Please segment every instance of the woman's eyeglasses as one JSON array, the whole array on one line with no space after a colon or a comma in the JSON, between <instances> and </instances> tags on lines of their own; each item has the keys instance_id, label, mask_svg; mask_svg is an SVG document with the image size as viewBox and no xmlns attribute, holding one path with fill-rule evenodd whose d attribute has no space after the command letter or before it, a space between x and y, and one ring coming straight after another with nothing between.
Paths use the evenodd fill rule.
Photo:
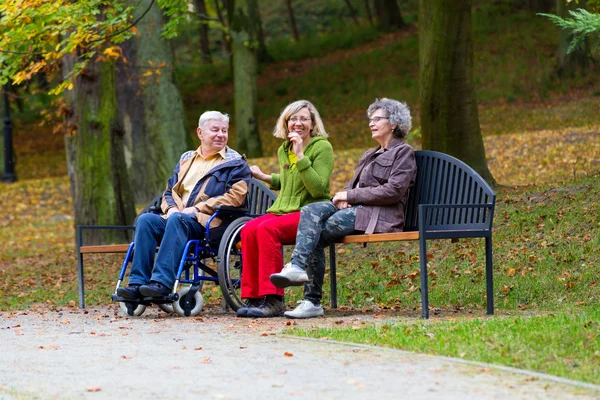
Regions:
<instances>
[{"instance_id":1,"label":"woman's eyeglasses","mask_svg":"<svg viewBox=\"0 0 600 400\"><path fill-rule=\"evenodd\" d=\"M369 122L369 124L374 123L376 124L377 123L381 120L387 120L390 118L384 117L373 117L368 120Z\"/></svg>"},{"instance_id":2,"label":"woman's eyeglasses","mask_svg":"<svg viewBox=\"0 0 600 400\"><path fill-rule=\"evenodd\" d=\"M301 118L295 117L293 117L288 120L288 121L294 123L300 122L305 123L311 121L311 118L305 117L299 117Z\"/></svg>"}]
</instances>

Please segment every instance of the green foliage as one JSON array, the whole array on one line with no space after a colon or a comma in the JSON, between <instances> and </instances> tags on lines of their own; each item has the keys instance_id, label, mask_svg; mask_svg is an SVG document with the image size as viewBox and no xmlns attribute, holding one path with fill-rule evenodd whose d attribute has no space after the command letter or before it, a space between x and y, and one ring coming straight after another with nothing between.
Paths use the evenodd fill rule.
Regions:
<instances>
[{"instance_id":1,"label":"green foliage","mask_svg":"<svg viewBox=\"0 0 600 400\"><path fill-rule=\"evenodd\" d=\"M78 60L66 71L66 76L58 78L59 82L49 93L54 94L73 87L74 78L80 75L92 58L99 56L98 61L107 60L116 60L122 56L120 49L114 46L130 38L136 31L134 27L137 21L132 16L135 7L124 1L98 0L82 0L78 1L62 0L53 1L27 0L7 0L0 3L0 66L0 85L10 81L16 85L29 81L36 75L42 72L49 76L60 73L61 63L68 55L76 55ZM166 15L170 17L163 30L165 37L172 37L177 35L179 25L186 17L188 3L184 0L158 0ZM146 10L154 5L154 0L149 0L144 3ZM138 18L144 17L145 11Z\"/></svg>"},{"instance_id":2,"label":"green foliage","mask_svg":"<svg viewBox=\"0 0 600 400\"><path fill-rule=\"evenodd\" d=\"M59 63L66 55L77 52L81 61L76 63L63 83L55 89L55 93L70 86L73 77L80 73L92 57L106 48L106 42L120 43L132 35L133 31L126 28L130 23L129 16L132 9L124 3L104 0L89 0L74 2L63 0L50 2L38 1L7 0L0 4L0 65L4 65L0 72L0 82L5 83L11 80L15 84L30 80L33 76L42 71L49 73L57 71L60 67Z\"/></svg>"},{"instance_id":3,"label":"green foliage","mask_svg":"<svg viewBox=\"0 0 600 400\"><path fill-rule=\"evenodd\" d=\"M579 47L583 46L586 38L590 38L595 39L594 44L598 47L600 38L600 14L590 12L580 8L576 10L569 10L570 18L563 18L557 15L540 13L539 15L543 16L549 19L555 24L561 28L572 32L573 36L567 52L570 53Z\"/></svg>"}]
</instances>

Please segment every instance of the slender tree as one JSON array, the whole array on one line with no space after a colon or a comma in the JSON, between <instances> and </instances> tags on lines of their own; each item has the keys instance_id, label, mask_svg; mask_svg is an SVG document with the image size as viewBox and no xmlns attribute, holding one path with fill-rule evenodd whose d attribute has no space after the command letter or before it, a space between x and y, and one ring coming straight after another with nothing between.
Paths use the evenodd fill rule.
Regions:
<instances>
[{"instance_id":1,"label":"slender tree","mask_svg":"<svg viewBox=\"0 0 600 400\"><path fill-rule=\"evenodd\" d=\"M295 41L299 41L300 40L300 36L298 31L296 22L295 18L295 14L292 5L292 1L290 0L286 0L286 3L290 24Z\"/></svg>"},{"instance_id":2,"label":"slender tree","mask_svg":"<svg viewBox=\"0 0 600 400\"><path fill-rule=\"evenodd\" d=\"M207 22L206 17L207 19L206 5L204 0L194 0L194 4L196 15L200 24L200 28L199 32L200 38L200 48L203 62L208 64L212 64L212 58L209 45L209 31Z\"/></svg>"},{"instance_id":3,"label":"slender tree","mask_svg":"<svg viewBox=\"0 0 600 400\"><path fill-rule=\"evenodd\" d=\"M373 22L371 10L370 4L370 0L364 0L364 4L366 13L369 21L370 25L373 26Z\"/></svg>"},{"instance_id":4,"label":"slender tree","mask_svg":"<svg viewBox=\"0 0 600 400\"><path fill-rule=\"evenodd\" d=\"M374 5L375 13L379 22L379 26L381 30L386 31L397 29L402 29L406 27L406 23L404 21L396 0L374 0Z\"/></svg>"},{"instance_id":5,"label":"slender tree","mask_svg":"<svg viewBox=\"0 0 600 400\"><path fill-rule=\"evenodd\" d=\"M6 112L7 104L5 104L5 88L2 86L0 86L0 115L2 115L0 122L0 143L2 143L2 148L0 151L0 180L4 176L5 170L5 154L6 150L4 146L4 135L5 125L7 117Z\"/></svg>"},{"instance_id":6,"label":"slender tree","mask_svg":"<svg viewBox=\"0 0 600 400\"><path fill-rule=\"evenodd\" d=\"M257 110L257 84L258 62L259 30L258 7L257 0L237 0L229 7L231 19L230 26L230 32L232 41L234 77L235 124L236 128L236 149L250 157L257 157L262 156L262 148L258 129Z\"/></svg>"},{"instance_id":7,"label":"slender tree","mask_svg":"<svg viewBox=\"0 0 600 400\"><path fill-rule=\"evenodd\" d=\"M350 0L345 0L345 3L347 7L355 25L359 25L358 19L357 17L357 13L352 4Z\"/></svg>"},{"instance_id":8,"label":"slender tree","mask_svg":"<svg viewBox=\"0 0 600 400\"><path fill-rule=\"evenodd\" d=\"M228 19L224 13L228 9L228 5L226 0L215 0L215 7L217 14L219 20L223 27L226 28L228 27ZM229 36L228 29L223 29L222 32L222 39L221 43L222 51L228 58L232 52L231 45L231 41Z\"/></svg>"},{"instance_id":9,"label":"slender tree","mask_svg":"<svg viewBox=\"0 0 600 400\"><path fill-rule=\"evenodd\" d=\"M420 0L419 8L420 116L423 148L445 152L462 160L471 166L491 184L496 184L488 168L480 129L473 77L473 53L471 23L471 0Z\"/></svg>"},{"instance_id":10,"label":"slender tree","mask_svg":"<svg viewBox=\"0 0 600 400\"><path fill-rule=\"evenodd\" d=\"M262 19L260 14L260 10L256 2L256 23L258 27L258 59L259 63L264 63L262 64L273 62L274 60L270 53L268 51L265 40L264 31L262 27Z\"/></svg>"},{"instance_id":11,"label":"slender tree","mask_svg":"<svg viewBox=\"0 0 600 400\"><path fill-rule=\"evenodd\" d=\"M162 39L163 16L160 8L149 0L127 0L138 5L134 12L134 19L146 11L145 17L137 24L138 34L122 45L123 57L119 57L117 67L117 94L120 120L124 135L125 159L135 197L136 203L145 203L162 190L181 154L192 145L190 136L187 132L185 111L179 91L174 82L173 63L173 53L170 42Z\"/></svg>"}]
</instances>

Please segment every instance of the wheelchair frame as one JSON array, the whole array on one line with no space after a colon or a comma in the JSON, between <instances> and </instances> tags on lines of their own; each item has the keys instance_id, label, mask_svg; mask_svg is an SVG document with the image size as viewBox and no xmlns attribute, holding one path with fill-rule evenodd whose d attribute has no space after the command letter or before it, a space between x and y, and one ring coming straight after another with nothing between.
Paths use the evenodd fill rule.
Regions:
<instances>
[{"instance_id":1,"label":"wheelchair frame","mask_svg":"<svg viewBox=\"0 0 600 400\"><path fill-rule=\"evenodd\" d=\"M169 295L157 298L146 297L135 300L118 296L117 291L124 280L128 265L132 262L135 248L135 241L129 245L112 298L113 302L119 302L124 312L130 316L139 316L144 312L146 307L152 304L157 304L164 312L175 312L182 316L193 316L199 313L203 305L201 290L205 281L215 282L219 284L226 305L235 311L244 305L240 296L242 266L240 242L240 232L245 223L252 219L265 213L275 200L277 196L272 192L261 182L251 177L248 189L247 200L248 208L243 209L225 206L219 206L216 211L209 219L207 223L208 227L203 238L187 241L176 275L177 278ZM216 216L225 217L234 217L240 215L229 223L222 235L217 248L211 246L210 235L210 224ZM209 259L217 260L217 270L213 269L203 261ZM181 284L188 285L180 288Z\"/></svg>"}]
</instances>

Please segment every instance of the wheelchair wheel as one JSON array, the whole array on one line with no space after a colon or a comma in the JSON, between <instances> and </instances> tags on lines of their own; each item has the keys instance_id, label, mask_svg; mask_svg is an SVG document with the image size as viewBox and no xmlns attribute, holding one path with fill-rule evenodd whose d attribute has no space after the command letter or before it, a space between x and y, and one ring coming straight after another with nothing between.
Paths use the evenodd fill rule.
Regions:
<instances>
[{"instance_id":1,"label":"wheelchair wheel","mask_svg":"<svg viewBox=\"0 0 600 400\"><path fill-rule=\"evenodd\" d=\"M158 308L167 313L170 314L174 313L174 309L173 308L172 303L165 303L163 304L157 304Z\"/></svg>"},{"instance_id":2,"label":"wheelchair wheel","mask_svg":"<svg viewBox=\"0 0 600 400\"><path fill-rule=\"evenodd\" d=\"M249 217L241 217L232 222L225 231L220 242L218 254L219 259L218 270L218 278L224 300L235 311L244 305L241 296L242 259L241 240L240 232L244 225L253 218Z\"/></svg>"},{"instance_id":3,"label":"wheelchair wheel","mask_svg":"<svg viewBox=\"0 0 600 400\"><path fill-rule=\"evenodd\" d=\"M146 306L142 304L138 304L129 302L119 302L119 306L123 313L126 315L131 317L135 316L139 316L143 314L146 308Z\"/></svg>"},{"instance_id":4,"label":"wheelchair wheel","mask_svg":"<svg viewBox=\"0 0 600 400\"><path fill-rule=\"evenodd\" d=\"M190 290L190 286L182 287L178 292L179 296L178 300L172 303L172 308L174 312L181 316L195 316L199 314L204 304L202 294L199 290L195 293L192 299L188 299L185 297Z\"/></svg>"}]
</instances>

